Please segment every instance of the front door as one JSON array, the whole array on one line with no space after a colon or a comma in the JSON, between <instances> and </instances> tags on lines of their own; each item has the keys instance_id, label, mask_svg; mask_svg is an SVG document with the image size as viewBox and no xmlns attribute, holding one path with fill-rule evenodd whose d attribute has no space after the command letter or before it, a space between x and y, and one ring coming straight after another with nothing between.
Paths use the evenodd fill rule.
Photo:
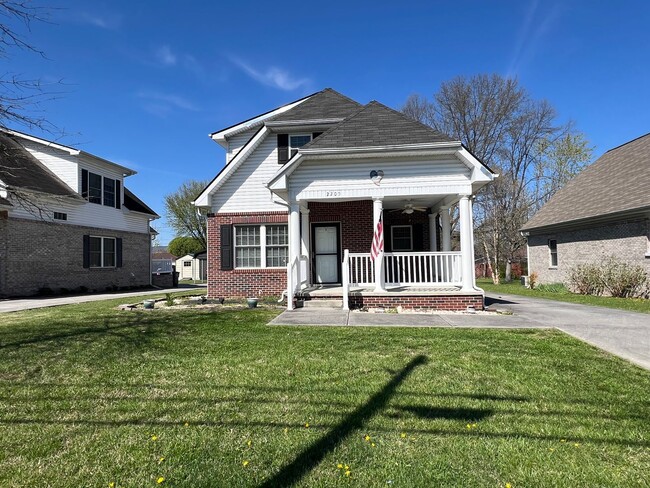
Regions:
<instances>
[{"instance_id":1,"label":"front door","mask_svg":"<svg viewBox=\"0 0 650 488\"><path fill-rule=\"evenodd\" d=\"M340 277L341 252L340 245L340 224L313 224L312 229L313 254L314 266L314 283L323 284L333 284L341 282Z\"/></svg>"}]
</instances>

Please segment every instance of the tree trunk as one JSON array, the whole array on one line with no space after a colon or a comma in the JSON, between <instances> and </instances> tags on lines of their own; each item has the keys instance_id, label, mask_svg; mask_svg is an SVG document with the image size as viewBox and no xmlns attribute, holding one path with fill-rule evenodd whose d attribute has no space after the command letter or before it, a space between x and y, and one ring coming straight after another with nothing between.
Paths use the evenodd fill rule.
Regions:
<instances>
[{"instance_id":1,"label":"tree trunk","mask_svg":"<svg viewBox=\"0 0 650 488\"><path fill-rule=\"evenodd\" d=\"M495 285L499 284L498 264L492 260L490 252L489 252L487 244L483 242L484 249L488 266L490 267L491 277Z\"/></svg>"},{"instance_id":2,"label":"tree trunk","mask_svg":"<svg viewBox=\"0 0 650 488\"><path fill-rule=\"evenodd\" d=\"M505 282L510 283L512 280L512 259L509 257L506 262L505 275Z\"/></svg>"}]
</instances>

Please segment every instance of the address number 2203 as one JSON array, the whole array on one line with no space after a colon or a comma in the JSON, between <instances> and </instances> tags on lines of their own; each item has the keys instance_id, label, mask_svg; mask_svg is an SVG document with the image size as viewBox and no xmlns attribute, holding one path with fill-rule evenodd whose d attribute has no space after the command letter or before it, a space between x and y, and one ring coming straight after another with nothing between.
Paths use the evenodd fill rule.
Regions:
<instances>
[{"instance_id":1,"label":"address number 2203","mask_svg":"<svg viewBox=\"0 0 650 488\"><path fill-rule=\"evenodd\" d=\"M329 197L336 197L341 196L341 191L326 191L326 196Z\"/></svg>"}]
</instances>

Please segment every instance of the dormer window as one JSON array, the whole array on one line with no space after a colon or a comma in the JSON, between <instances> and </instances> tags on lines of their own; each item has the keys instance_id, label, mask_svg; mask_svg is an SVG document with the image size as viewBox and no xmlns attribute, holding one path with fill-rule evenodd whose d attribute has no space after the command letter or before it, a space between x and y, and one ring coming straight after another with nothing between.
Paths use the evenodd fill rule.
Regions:
<instances>
[{"instance_id":1,"label":"dormer window","mask_svg":"<svg viewBox=\"0 0 650 488\"><path fill-rule=\"evenodd\" d=\"M82 169L82 197L91 203L121 209L121 184L120 180L110 178Z\"/></svg>"},{"instance_id":2,"label":"dormer window","mask_svg":"<svg viewBox=\"0 0 650 488\"><path fill-rule=\"evenodd\" d=\"M312 134L298 134L296 135L290 135L289 137L290 157L293 157L297 152L298 148L302 147L308 143L312 140Z\"/></svg>"}]
</instances>

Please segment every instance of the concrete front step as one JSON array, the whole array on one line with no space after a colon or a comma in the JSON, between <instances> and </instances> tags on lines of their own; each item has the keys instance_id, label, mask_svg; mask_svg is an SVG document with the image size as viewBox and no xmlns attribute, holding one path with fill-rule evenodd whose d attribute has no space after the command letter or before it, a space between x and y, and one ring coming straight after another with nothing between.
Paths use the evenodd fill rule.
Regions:
<instances>
[{"instance_id":1,"label":"concrete front step","mask_svg":"<svg viewBox=\"0 0 650 488\"><path fill-rule=\"evenodd\" d=\"M304 308L336 308L341 309L343 304L342 299L317 299L315 300L304 300Z\"/></svg>"}]
</instances>

